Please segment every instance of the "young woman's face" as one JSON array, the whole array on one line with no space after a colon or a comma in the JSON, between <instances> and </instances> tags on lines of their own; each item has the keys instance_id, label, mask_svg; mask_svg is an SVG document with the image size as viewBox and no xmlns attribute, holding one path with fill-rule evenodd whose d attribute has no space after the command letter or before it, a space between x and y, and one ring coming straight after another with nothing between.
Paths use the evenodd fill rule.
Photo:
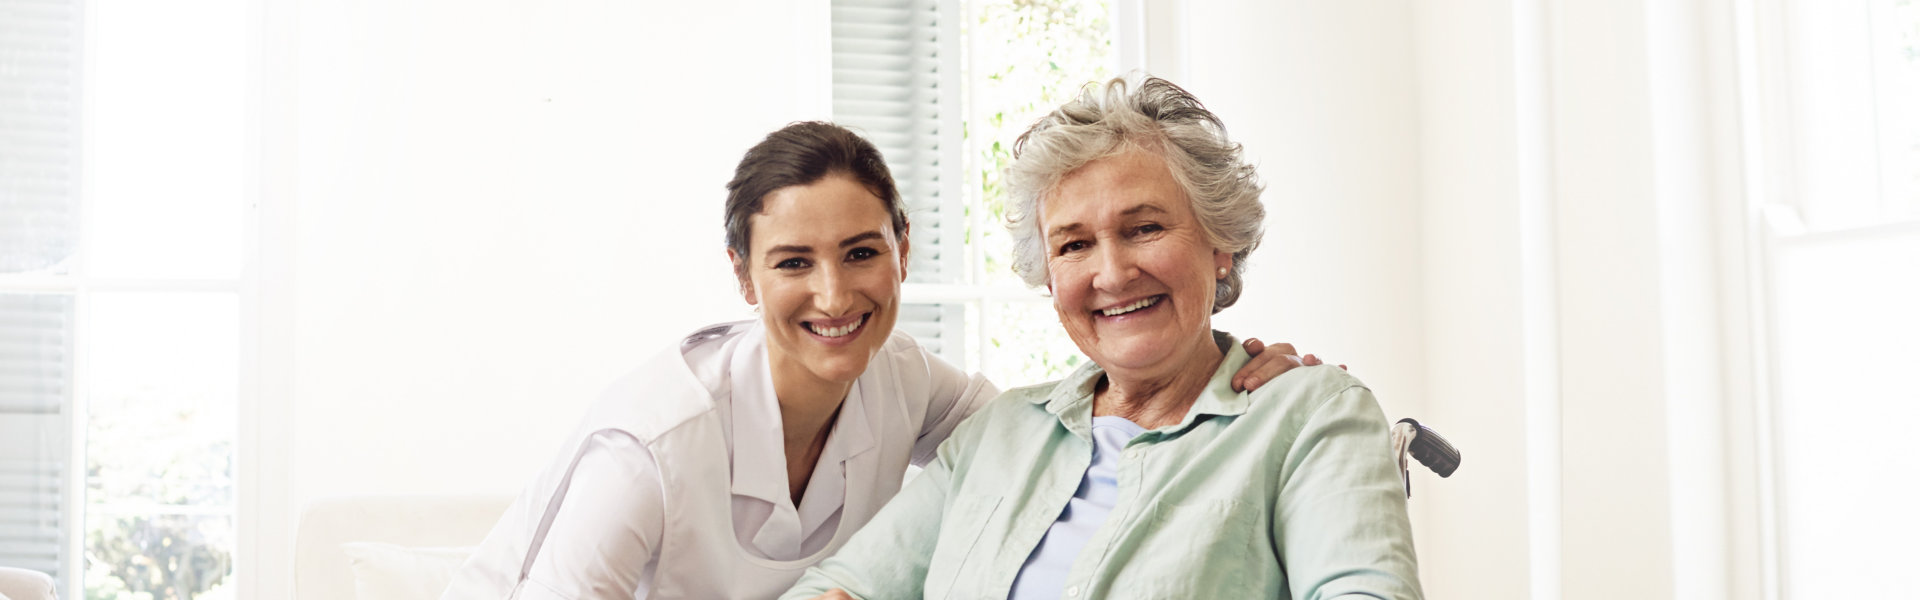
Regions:
<instances>
[{"instance_id":1,"label":"young woman's face","mask_svg":"<svg viewBox=\"0 0 1920 600\"><path fill-rule=\"evenodd\" d=\"M1068 175L1043 202L1040 223L1048 257L1049 286L1062 325L1084 354L1110 372L1146 372L1175 364L1198 343L1211 343L1210 325L1218 268L1231 266L1231 254L1214 250L1178 183L1160 158L1144 152L1130 152L1092 162Z\"/></svg>"},{"instance_id":2,"label":"young woman's face","mask_svg":"<svg viewBox=\"0 0 1920 600\"><path fill-rule=\"evenodd\" d=\"M842 174L831 174L814 183L778 189L764 197L762 212L752 216L748 258L729 253L743 279L743 293L748 303L758 305L768 334L769 356L776 377L797 382L850 383L864 372L870 359L888 339L897 319L900 286L905 272L907 246L904 235L897 235L882 200L855 180Z\"/></svg>"}]
</instances>

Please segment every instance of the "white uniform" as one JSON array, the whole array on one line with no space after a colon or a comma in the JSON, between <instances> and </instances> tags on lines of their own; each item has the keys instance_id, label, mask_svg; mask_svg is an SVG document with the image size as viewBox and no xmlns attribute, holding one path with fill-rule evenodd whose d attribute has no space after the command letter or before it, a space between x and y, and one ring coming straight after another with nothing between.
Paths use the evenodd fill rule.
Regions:
<instances>
[{"instance_id":1,"label":"white uniform","mask_svg":"<svg viewBox=\"0 0 1920 600\"><path fill-rule=\"evenodd\" d=\"M806 570L836 550L898 491L906 465L925 463L956 425L999 393L984 377L967 375L921 348L910 336L895 332L849 391L799 507L788 496L781 422L766 355L765 330L757 320L706 328L616 382L590 409L582 427L521 495L455 577L443 599L774 598Z\"/></svg>"}]
</instances>

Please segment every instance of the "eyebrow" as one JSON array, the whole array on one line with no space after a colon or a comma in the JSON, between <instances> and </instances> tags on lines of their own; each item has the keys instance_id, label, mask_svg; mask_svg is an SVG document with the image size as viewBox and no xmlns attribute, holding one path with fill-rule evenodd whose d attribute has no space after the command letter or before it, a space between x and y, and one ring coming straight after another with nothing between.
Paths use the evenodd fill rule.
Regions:
<instances>
[{"instance_id":1,"label":"eyebrow","mask_svg":"<svg viewBox=\"0 0 1920 600\"><path fill-rule=\"evenodd\" d=\"M865 232L848 237L839 243L839 248L845 248L869 241L885 240L885 236L880 232L875 230ZM767 250L768 254L786 253L805 254L811 253L815 250L812 246L798 245L779 245L771 247Z\"/></svg>"},{"instance_id":2,"label":"eyebrow","mask_svg":"<svg viewBox=\"0 0 1920 600\"><path fill-rule=\"evenodd\" d=\"M1134 217L1144 213L1167 214L1167 211L1156 205L1147 203L1142 203L1121 211L1122 217ZM1085 229L1084 225L1080 223L1071 223L1048 230L1046 238L1066 233L1073 233Z\"/></svg>"}]
</instances>

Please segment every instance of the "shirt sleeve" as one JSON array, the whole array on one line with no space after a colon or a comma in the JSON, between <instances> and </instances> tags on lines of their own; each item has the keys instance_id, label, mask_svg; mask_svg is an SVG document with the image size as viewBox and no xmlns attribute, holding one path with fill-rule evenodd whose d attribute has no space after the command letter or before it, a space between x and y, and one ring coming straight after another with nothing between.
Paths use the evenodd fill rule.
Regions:
<instances>
[{"instance_id":1,"label":"shirt sleeve","mask_svg":"<svg viewBox=\"0 0 1920 600\"><path fill-rule=\"evenodd\" d=\"M646 445L625 432L607 430L588 436L549 506L553 521L535 532L536 555L525 580L513 597L517 599L628 600L634 597L646 569L653 562L664 528L664 495L656 459Z\"/></svg>"},{"instance_id":2,"label":"shirt sleeve","mask_svg":"<svg viewBox=\"0 0 1920 600\"><path fill-rule=\"evenodd\" d=\"M929 375L929 392L927 412L910 461L916 466L924 466L933 459L936 451L958 424L976 412L999 394L998 388L980 374L968 374L929 352L925 348L916 346L917 351L925 360Z\"/></svg>"},{"instance_id":3,"label":"shirt sleeve","mask_svg":"<svg viewBox=\"0 0 1920 600\"><path fill-rule=\"evenodd\" d=\"M953 469L954 444L942 445L934 460L926 464L925 470L890 501L836 553L818 565L811 568L780 598L806 600L835 589L841 589L858 599L919 598L940 533Z\"/></svg>"},{"instance_id":4,"label":"shirt sleeve","mask_svg":"<svg viewBox=\"0 0 1920 600\"><path fill-rule=\"evenodd\" d=\"M1290 450L1283 469L1272 532L1294 598L1353 598L1418 599L1421 595L1406 499L1388 437L1388 425L1373 395L1365 387L1352 386L1335 394L1308 418Z\"/></svg>"}]
</instances>

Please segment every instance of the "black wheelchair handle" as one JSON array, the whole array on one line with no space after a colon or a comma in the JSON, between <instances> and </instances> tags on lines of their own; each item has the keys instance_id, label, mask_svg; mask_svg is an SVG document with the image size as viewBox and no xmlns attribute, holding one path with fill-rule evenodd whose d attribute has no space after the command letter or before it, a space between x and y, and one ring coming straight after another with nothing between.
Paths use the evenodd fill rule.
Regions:
<instances>
[{"instance_id":1,"label":"black wheelchair handle","mask_svg":"<svg viewBox=\"0 0 1920 600\"><path fill-rule=\"evenodd\" d=\"M1461 453L1443 437L1433 430L1421 424L1413 418L1404 418L1398 422L1411 424L1417 433L1409 445L1408 452L1417 460L1442 478L1449 477L1461 464Z\"/></svg>"}]
</instances>

